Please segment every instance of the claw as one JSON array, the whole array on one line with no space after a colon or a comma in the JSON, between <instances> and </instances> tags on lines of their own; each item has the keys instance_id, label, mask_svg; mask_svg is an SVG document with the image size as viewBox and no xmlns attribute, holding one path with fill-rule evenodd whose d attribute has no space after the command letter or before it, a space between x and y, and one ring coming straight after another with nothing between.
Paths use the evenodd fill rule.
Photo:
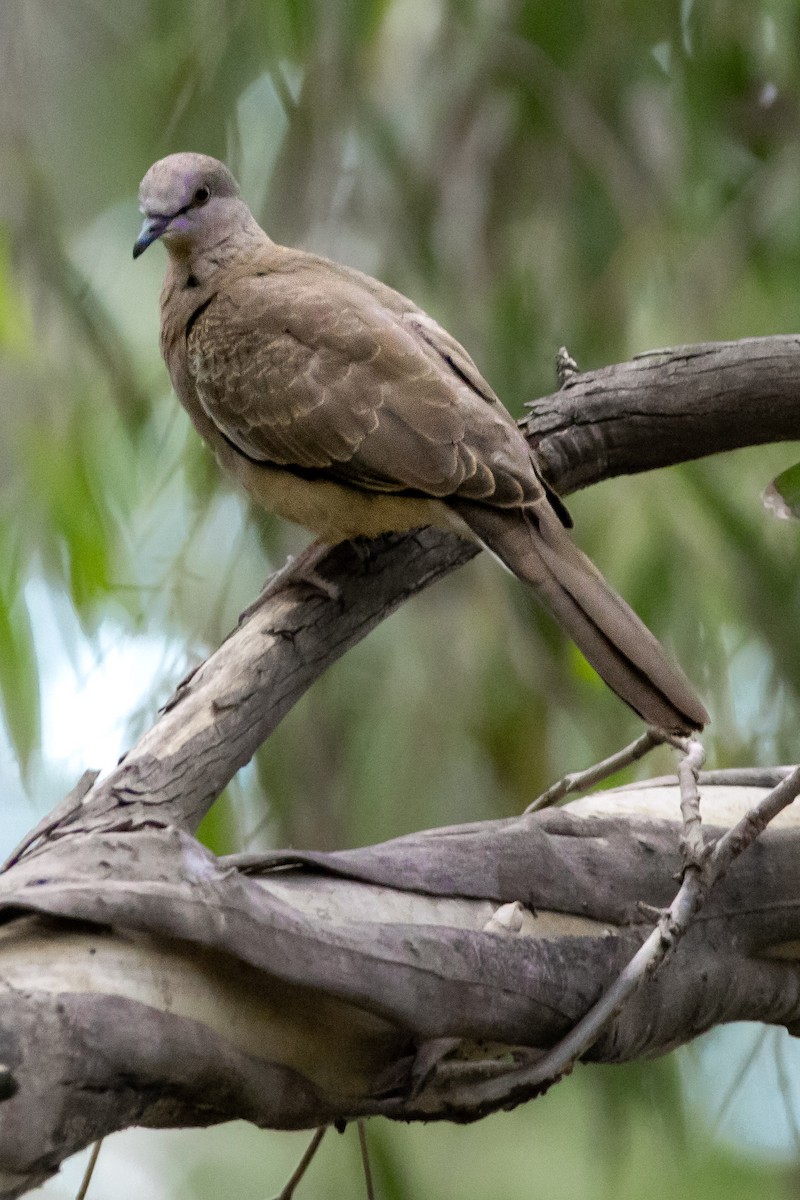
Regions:
<instances>
[{"instance_id":1,"label":"claw","mask_svg":"<svg viewBox=\"0 0 800 1200\"><path fill-rule=\"evenodd\" d=\"M326 556L330 548L326 543L314 542L297 556L289 556L285 564L270 576L256 599L242 611L239 617L239 625L259 610L266 601L285 589L293 586L306 587L332 602L341 603L342 593L338 585L324 578L317 570L317 566Z\"/></svg>"}]
</instances>

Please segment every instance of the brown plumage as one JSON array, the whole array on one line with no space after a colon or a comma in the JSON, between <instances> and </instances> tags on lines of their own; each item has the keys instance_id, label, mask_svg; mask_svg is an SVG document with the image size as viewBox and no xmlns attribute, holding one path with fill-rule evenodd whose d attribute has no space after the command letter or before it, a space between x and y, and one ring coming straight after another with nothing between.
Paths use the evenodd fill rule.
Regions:
<instances>
[{"instance_id":1,"label":"brown plumage","mask_svg":"<svg viewBox=\"0 0 800 1200\"><path fill-rule=\"evenodd\" d=\"M161 237L170 255L161 301L161 348L178 396L220 460L261 504L311 529L325 542L434 524L479 540L536 592L611 688L648 722L677 734L704 726L708 716L681 672L669 663L657 641L564 532L570 520L562 503L543 483L526 440L462 346L408 299L372 278L317 256L275 245L257 225L225 165L201 154L175 154L153 165L141 184L140 199L145 221L133 255Z\"/></svg>"}]
</instances>

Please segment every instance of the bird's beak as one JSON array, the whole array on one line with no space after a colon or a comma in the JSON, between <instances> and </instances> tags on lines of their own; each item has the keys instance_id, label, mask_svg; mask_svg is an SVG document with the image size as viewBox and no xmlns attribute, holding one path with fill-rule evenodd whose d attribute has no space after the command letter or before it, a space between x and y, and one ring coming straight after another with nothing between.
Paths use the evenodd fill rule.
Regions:
<instances>
[{"instance_id":1,"label":"bird's beak","mask_svg":"<svg viewBox=\"0 0 800 1200\"><path fill-rule=\"evenodd\" d=\"M147 249L149 245L160 237L165 231L171 220L169 216L158 215L154 216L146 216L137 239L133 248L133 259L137 258Z\"/></svg>"}]
</instances>

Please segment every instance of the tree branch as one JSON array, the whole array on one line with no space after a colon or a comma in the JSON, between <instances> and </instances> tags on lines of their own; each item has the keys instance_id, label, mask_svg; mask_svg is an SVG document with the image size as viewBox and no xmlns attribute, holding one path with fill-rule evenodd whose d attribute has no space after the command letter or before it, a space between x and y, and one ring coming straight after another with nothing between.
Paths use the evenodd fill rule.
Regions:
<instances>
[{"instance_id":1,"label":"tree branch","mask_svg":"<svg viewBox=\"0 0 800 1200\"><path fill-rule=\"evenodd\" d=\"M443 533L426 531L331 550L317 569L337 588L339 600L310 595L288 580L181 685L157 721L104 780L85 776L69 798L25 840L0 878L0 1197L17 1196L51 1174L66 1155L121 1126L204 1124L237 1116L280 1129L317 1125L380 1113L404 1119L472 1119L509 1096L503 1077L547 1053L613 984L650 933L645 911L670 905L682 860L678 821L609 814L609 806L667 804L677 818L675 781L579 801L572 808L420 834L375 847L326 855L297 851L217 860L189 835L221 790L319 674L398 605L474 555L475 548ZM569 380L559 393L536 403L528 427L554 484L565 492L599 479L752 443L800 436L795 390L800 343L793 337L664 352ZM798 829L765 832L745 857L739 857L775 811L759 810L709 854L692 835L694 878L714 871L715 890L662 971L646 977L587 1053L592 1060L616 1062L664 1051L721 1021L749 1018L800 1027ZM785 800L785 767L719 784L720 772L703 777L703 847L712 843L717 802L768 782ZM464 1087L482 1086L464 1109Z\"/></svg>"},{"instance_id":2,"label":"tree branch","mask_svg":"<svg viewBox=\"0 0 800 1200\"><path fill-rule=\"evenodd\" d=\"M361 546L358 555L348 543L332 548L317 570L338 589L339 600L313 595L287 581L179 688L154 726L126 754L117 769L95 784L76 813L65 817L51 833L126 827L155 822L194 829L226 785L318 676L398 606L477 554L475 545L428 528L408 535L390 535ZM652 353L628 363L572 377L560 391L533 404L526 428L555 487L565 493L623 472L648 469L748 444L800 438L800 413L796 401L796 381L800 373L800 338L785 336L706 345Z\"/></svg>"},{"instance_id":3,"label":"tree branch","mask_svg":"<svg viewBox=\"0 0 800 1200\"><path fill-rule=\"evenodd\" d=\"M798 439L800 433L796 384L800 373L800 335L785 335L692 345L647 352L628 362L571 376L559 391L531 402L526 431L540 455L549 480L565 494L621 474L637 473L747 446Z\"/></svg>"},{"instance_id":4,"label":"tree branch","mask_svg":"<svg viewBox=\"0 0 800 1200\"><path fill-rule=\"evenodd\" d=\"M575 816L568 809L418 834L375 847L332 853L280 852L261 858L219 860L178 830L65 837L47 854L27 857L0 879L0 1053L17 1091L0 1106L0 1196L12 1196L49 1174L65 1156L114 1129L133 1123L165 1126L207 1123L239 1117L281 1129L313 1126L379 1113L402 1119L472 1119L508 1101L508 1094L465 1107L463 1079L450 1079L448 1063L472 1064L480 1076L487 1043L506 1056L504 1071L557 1043L615 980L651 931L641 905L661 908L670 902L681 863L679 821ZM729 868L663 971L646 978L590 1051L593 1061L618 1062L662 1052L722 1021L753 1019L793 1026L800 1022L800 885L796 870L800 828L767 833ZM742 847L741 830L719 844L715 871L732 846ZM507 904L517 906L518 923L494 919ZM711 794L705 802L712 823L718 800Z\"/></svg>"}]
</instances>

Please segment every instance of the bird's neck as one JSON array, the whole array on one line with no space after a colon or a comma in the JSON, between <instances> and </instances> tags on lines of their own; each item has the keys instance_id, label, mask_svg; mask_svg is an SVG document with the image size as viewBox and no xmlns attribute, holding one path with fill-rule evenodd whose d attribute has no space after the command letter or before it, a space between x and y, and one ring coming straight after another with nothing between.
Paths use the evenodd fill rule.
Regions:
<instances>
[{"instance_id":1,"label":"bird's neck","mask_svg":"<svg viewBox=\"0 0 800 1200\"><path fill-rule=\"evenodd\" d=\"M202 243L171 240L167 245L169 256L169 274L173 287L203 287L210 283L219 272L226 272L241 262L246 262L267 254L274 245L243 205L239 218L234 224L229 219L218 228L210 226Z\"/></svg>"}]
</instances>

